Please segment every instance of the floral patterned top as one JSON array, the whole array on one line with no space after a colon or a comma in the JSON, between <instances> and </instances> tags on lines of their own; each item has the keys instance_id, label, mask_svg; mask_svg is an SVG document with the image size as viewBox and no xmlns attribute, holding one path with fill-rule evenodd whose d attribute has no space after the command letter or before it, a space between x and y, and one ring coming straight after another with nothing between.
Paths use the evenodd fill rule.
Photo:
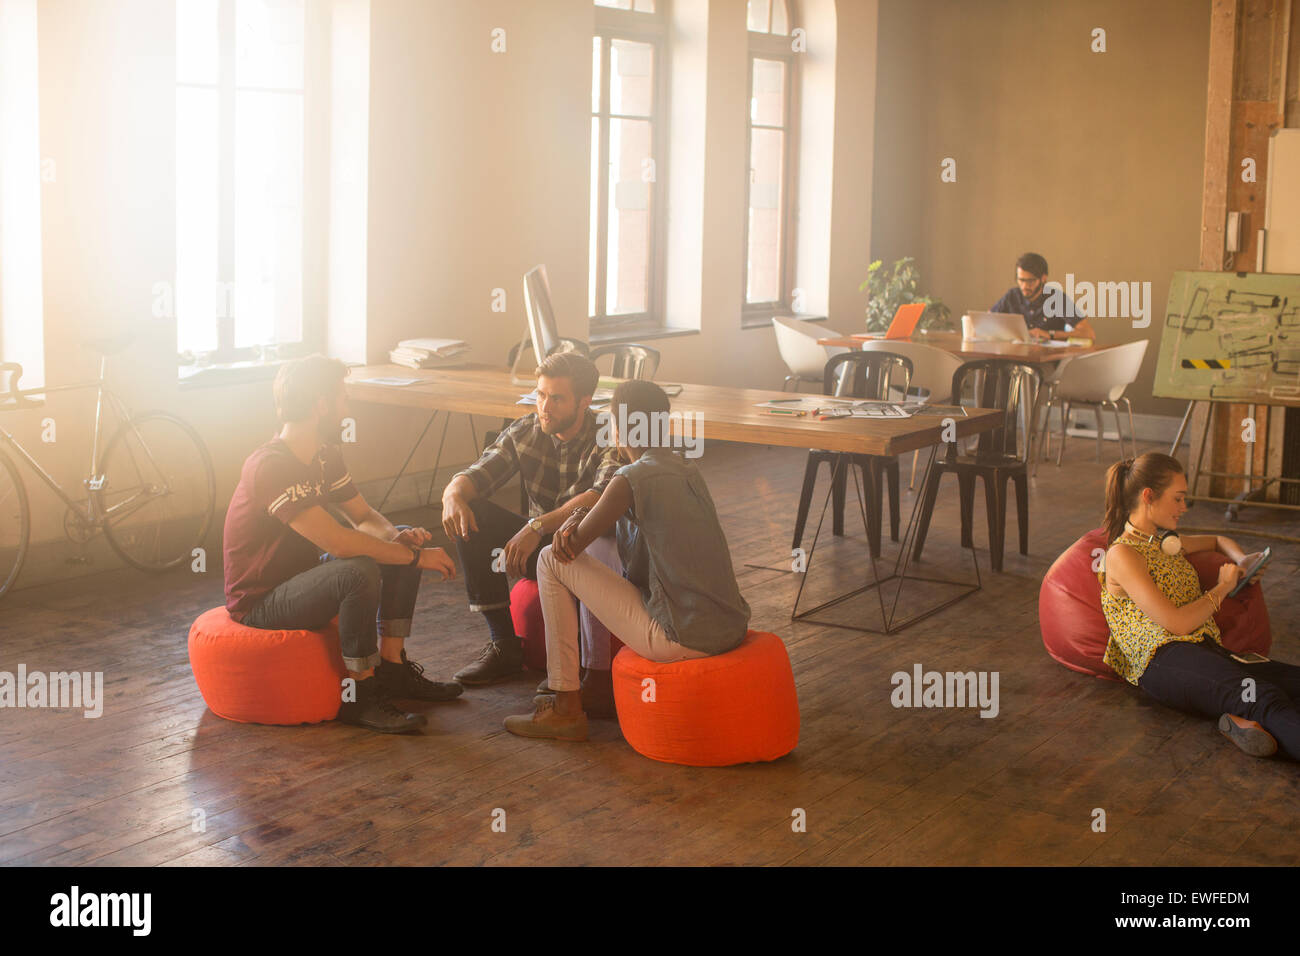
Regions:
<instances>
[{"instance_id":1,"label":"floral patterned top","mask_svg":"<svg viewBox=\"0 0 1300 956\"><path fill-rule=\"evenodd\" d=\"M1219 627L1212 616L1194 632L1186 635L1173 634L1149 618L1126 593L1122 598L1112 595L1106 587L1104 570L1097 575L1102 587L1101 604L1111 633L1103 659L1123 680L1136 685L1157 650L1167 643L1178 641L1194 642L1208 636L1221 645ZM1128 537L1123 542L1145 556L1148 571L1161 592L1178 608L1202 597L1202 591L1197 571L1183 552L1170 556L1162 550L1159 543Z\"/></svg>"}]
</instances>

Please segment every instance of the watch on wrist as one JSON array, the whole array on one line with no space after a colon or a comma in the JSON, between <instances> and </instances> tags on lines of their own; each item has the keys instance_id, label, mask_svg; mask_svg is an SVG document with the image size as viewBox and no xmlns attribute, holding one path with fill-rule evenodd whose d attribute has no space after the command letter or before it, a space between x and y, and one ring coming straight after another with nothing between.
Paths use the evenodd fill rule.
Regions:
<instances>
[{"instance_id":1,"label":"watch on wrist","mask_svg":"<svg viewBox=\"0 0 1300 956\"><path fill-rule=\"evenodd\" d=\"M408 564L408 566L414 566L418 564L421 556L422 549L415 546L408 545L408 547L412 553L412 559Z\"/></svg>"},{"instance_id":2,"label":"watch on wrist","mask_svg":"<svg viewBox=\"0 0 1300 956\"><path fill-rule=\"evenodd\" d=\"M527 523L529 527L533 530L540 536L545 536L545 532L543 524L539 519L534 517L529 519Z\"/></svg>"}]
</instances>

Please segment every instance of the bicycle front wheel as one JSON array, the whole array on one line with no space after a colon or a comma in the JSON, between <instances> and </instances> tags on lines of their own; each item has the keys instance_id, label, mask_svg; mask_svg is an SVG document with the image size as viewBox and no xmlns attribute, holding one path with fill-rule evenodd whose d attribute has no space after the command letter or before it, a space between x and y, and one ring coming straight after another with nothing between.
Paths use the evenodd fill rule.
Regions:
<instances>
[{"instance_id":1,"label":"bicycle front wheel","mask_svg":"<svg viewBox=\"0 0 1300 956\"><path fill-rule=\"evenodd\" d=\"M7 593L17 578L25 558L30 537L30 513L25 488L14 462L6 455L0 453L0 597Z\"/></svg>"},{"instance_id":2,"label":"bicycle front wheel","mask_svg":"<svg viewBox=\"0 0 1300 956\"><path fill-rule=\"evenodd\" d=\"M215 478L209 454L201 438L189 424L168 413L152 412L131 418L119 429L106 448L100 470L105 482L99 493L99 511L108 543L125 562L141 570L162 571L192 559L193 549L202 545L210 528L215 506Z\"/></svg>"}]
</instances>

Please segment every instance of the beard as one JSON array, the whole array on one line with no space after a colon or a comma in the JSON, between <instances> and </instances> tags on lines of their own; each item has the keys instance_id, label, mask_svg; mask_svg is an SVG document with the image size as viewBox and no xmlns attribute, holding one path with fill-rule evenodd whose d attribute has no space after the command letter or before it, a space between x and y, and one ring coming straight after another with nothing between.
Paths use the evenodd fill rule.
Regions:
<instances>
[{"instance_id":1,"label":"beard","mask_svg":"<svg viewBox=\"0 0 1300 956\"><path fill-rule=\"evenodd\" d=\"M566 419L553 418L549 424L543 423L539 415L539 422L544 433L550 435L558 434L571 428L578 420L578 412Z\"/></svg>"}]
</instances>

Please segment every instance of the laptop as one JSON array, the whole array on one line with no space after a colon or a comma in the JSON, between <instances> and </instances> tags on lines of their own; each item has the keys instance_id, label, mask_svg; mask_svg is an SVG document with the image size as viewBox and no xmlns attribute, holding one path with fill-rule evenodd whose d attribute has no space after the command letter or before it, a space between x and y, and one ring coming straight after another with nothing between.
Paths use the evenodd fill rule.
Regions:
<instances>
[{"instance_id":1,"label":"laptop","mask_svg":"<svg viewBox=\"0 0 1300 956\"><path fill-rule=\"evenodd\" d=\"M962 325L963 339L967 341L1032 342L1026 322L1022 314L973 311L962 316Z\"/></svg>"},{"instance_id":2,"label":"laptop","mask_svg":"<svg viewBox=\"0 0 1300 956\"><path fill-rule=\"evenodd\" d=\"M889 327L883 338L888 339L910 339L927 307L927 303L922 302L899 305ZM878 333L853 333L853 338L868 340L878 340L883 337Z\"/></svg>"}]
</instances>

